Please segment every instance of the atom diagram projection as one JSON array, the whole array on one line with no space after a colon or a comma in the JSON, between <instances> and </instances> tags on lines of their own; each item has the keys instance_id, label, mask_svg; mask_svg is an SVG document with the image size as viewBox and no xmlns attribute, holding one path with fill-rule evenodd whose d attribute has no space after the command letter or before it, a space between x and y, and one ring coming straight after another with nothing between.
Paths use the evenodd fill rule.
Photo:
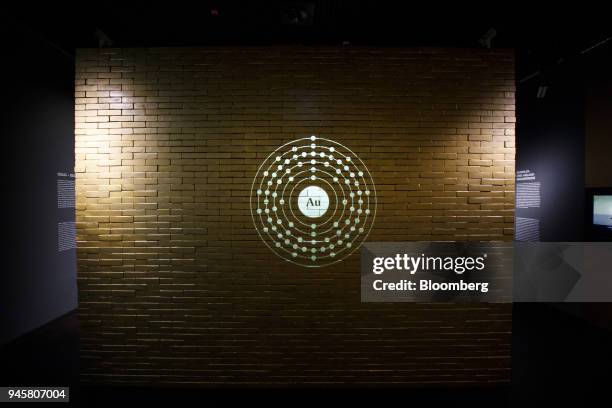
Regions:
<instances>
[{"instance_id":1,"label":"atom diagram projection","mask_svg":"<svg viewBox=\"0 0 612 408\"><path fill-rule=\"evenodd\" d=\"M321 267L341 261L357 250L367 237L373 225L377 205L376 190L370 173L361 159L347 147L333 140L315 136L311 136L294 140L279 147L268 156L259 167L253 181L250 197L251 212L255 228L263 241L276 255L290 262L307 267Z\"/></svg>"}]
</instances>

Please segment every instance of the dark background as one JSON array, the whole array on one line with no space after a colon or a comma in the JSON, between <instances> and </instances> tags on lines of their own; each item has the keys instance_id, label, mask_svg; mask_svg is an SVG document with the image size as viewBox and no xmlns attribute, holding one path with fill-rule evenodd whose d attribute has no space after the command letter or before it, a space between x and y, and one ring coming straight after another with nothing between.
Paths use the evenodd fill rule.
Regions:
<instances>
[{"instance_id":1,"label":"dark background","mask_svg":"<svg viewBox=\"0 0 612 408\"><path fill-rule=\"evenodd\" d=\"M532 5L506 4L497 9L491 5L424 8L378 1L236 2L199 2L197 6L174 2L157 6L152 3L101 3L62 6L24 4L18 9L5 9L0 13L5 64L9 74L4 77L2 137L4 141L4 187L8 237L0 293L0 343L5 342L75 308L74 266L57 252L57 219L55 182L57 170L73 166L73 58L75 48L113 45L118 47L147 46L314 44L341 45L481 47L482 36L493 27L497 32L490 46L516 49L517 65L517 168L536 168L544 185L541 213L542 241L580 241L585 239L584 197L585 187L610 187L612 173L603 153L610 144L610 71L610 22L601 5L586 11L539 8ZM600 331L589 322L609 323L609 305L579 305L571 310L580 320L544 305L516 305L514 313L518 383L528 383L526 398L531 399L531 388L550 383L555 391L594 390L610 378L603 367L610 362L609 331ZM70 378L58 373L73 371L75 361L70 358L73 343L65 333L76 333L76 325L68 322L67 329L40 337L57 339L33 344L23 339L5 350L2 383L21 377L23 384L36 383L27 363L20 377L10 357L17 350L26 350L34 367L45 367L35 356L56 356L55 362L38 371L50 375L44 378ZM289 24L300 10L315 10L303 23ZM536 97L539 86L548 87L543 99Z\"/></svg>"}]
</instances>

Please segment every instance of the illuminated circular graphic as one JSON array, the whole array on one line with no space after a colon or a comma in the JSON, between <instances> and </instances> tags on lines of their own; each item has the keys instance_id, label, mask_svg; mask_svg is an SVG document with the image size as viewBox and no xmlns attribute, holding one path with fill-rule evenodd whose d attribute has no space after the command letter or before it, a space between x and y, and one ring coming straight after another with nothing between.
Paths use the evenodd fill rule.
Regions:
<instances>
[{"instance_id":1,"label":"illuminated circular graphic","mask_svg":"<svg viewBox=\"0 0 612 408\"><path fill-rule=\"evenodd\" d=\"M347 147L333 140L314 136L310 136L289 142L277 148L261 164L253 180L250 198L251 213L256 230L266 245L278 256L290 262L307 267L321 267L341 261L357 250L367 237L374 223L377 204L376 190L370 173L360 158Z\"/></svg>"},{"instance_id":2,"label":"illuminated circular graphic","mask_svg":"<svg viewBox=\"0 0 612 408\"><path fill-rule=\"evenodd\" d=\"M329 197L324 189L316 185L312 185L303 189L298 196L298 208L300 209L301 213L310 218L317 218L323 216L329 207Z\"/></svg>"}]
</instances>

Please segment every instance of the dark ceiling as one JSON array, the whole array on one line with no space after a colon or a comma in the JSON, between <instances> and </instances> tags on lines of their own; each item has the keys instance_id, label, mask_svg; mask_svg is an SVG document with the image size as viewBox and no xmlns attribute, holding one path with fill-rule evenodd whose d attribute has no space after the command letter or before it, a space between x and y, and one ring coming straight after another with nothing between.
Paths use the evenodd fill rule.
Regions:
<instances>
[{"instance_id":1,"label":"dark ceiling","mask_svg":"<svg viewBox=\"0 0 612 408\"><path fill-rule=\"evenodd\" d=\"M382 1L342 0L278 1L200 1L195 4L176 2L115 2L39 5L25 5L5 11L3 18L11 36L34 35L69 54L79 47L97 47L101 44L119 47L156 46L305 44L341 45L482 47L483 36L494 28L491 47L515 48L517 54L519 79L533 72L585 54L585 50L598 44L593 50L609 49L612 24L603 9L593 9L586 13L570 10L539 10L533 5L528 6L507 2L498 7L489 2L478 6L449 6L439 3L418 6L406 1L388 2Z\"/></svg>"}]
</instances>

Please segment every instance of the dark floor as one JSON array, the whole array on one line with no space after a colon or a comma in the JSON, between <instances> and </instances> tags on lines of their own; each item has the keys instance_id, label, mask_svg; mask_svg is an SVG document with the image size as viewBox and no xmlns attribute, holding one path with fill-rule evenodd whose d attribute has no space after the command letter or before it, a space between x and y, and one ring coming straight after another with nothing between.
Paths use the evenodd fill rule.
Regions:
<instances>
[{"instance_id":1,"label":"dark floor","mask_svg":"<svg viewBox=\"0 0 612 408\"><path fill-rule=\"evenodd\" d=\"M71 387L71 403L89 406L106 406L117 402L138 403L157 402L182 405L189 402L219 405L247 401L252 404L256 401L277 405L309 404L336 401L344 404L354 402L379 406L397 402L414 403L447 403L455 405L486 406L528 406L535 403L560 405L579 404L583 406L587 401L604 398L602 402L610 398L609 388L612 383L612 331L596 327L553 306L542 304L515 304L513 322L513 378L511 386L481 389L472 388L382 389L346 389L334 390L300 389L296 390L282 389L215 389L130 388L126 387L83 387L78 385L78 320L75 312L66 315L0 349L0 386L37 385Z\"/></svg>"}]
</instances>

